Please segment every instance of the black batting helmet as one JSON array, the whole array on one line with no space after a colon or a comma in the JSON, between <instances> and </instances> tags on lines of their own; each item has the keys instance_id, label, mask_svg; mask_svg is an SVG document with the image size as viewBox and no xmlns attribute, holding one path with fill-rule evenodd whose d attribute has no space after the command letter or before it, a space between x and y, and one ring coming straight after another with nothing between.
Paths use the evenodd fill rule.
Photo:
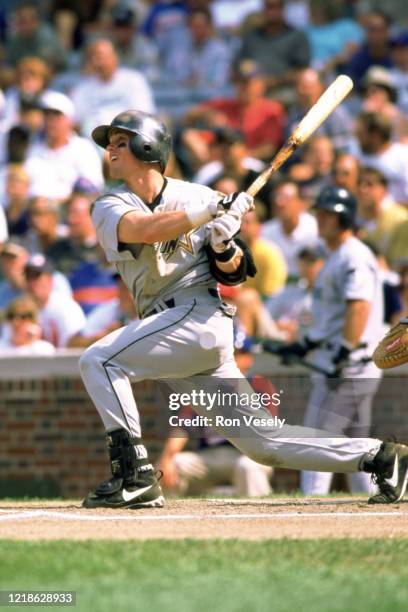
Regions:
<instances>
[{"instance_id":1,"label":"black batting helmet","mask_svg":"<svg viewBox=\"0 0 408 612\"><path fill-rule=\"evenodd\" d=\"M159 163L162 174L166 167L170 153L171 145L171 137L166 127L153 116L147 113L137 110L128 110L117 115L112 121L110 125L101 125L95 128L92 132L92 138L100 147L107 148L109 141L109 133L111 129L119 129L132 133L129 142L129 147L134 156L141 161L148 163Z\"/></svg>"},{"instance_id":2,"label":"black batting helmet","mask_svg":"<svg viewBox=\"0 0 408 612\"><path fill-rule=\"evenodd\" d=\"M342 227L345 229L351 228L355 224L357 211L357 202L354 196L347 189L333 186L324 187L317 197L313 208L316 209L325 210L337 213Z\"/></svg>"}]
</instances>

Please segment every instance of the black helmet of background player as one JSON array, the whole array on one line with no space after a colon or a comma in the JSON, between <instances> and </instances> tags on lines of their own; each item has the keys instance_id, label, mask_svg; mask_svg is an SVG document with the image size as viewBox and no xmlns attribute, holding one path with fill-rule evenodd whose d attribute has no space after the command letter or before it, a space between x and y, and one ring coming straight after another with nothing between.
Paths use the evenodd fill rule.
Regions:
<instances>
[{"instance_id":1,"label":"black helmet of background player","mask_svg":"<svg viewBox=\"0 0 408 612\"><path fill-rule=\"evenodd\" d=\"M166 127L153 116L147 113L137 110L130 110L118 114L112 121L110 125L101 125L95 128L92 132L92 138L98 145L106 149L109 143L109 131L115 128L131 133L129 141L129 147L133 155L139 160L148 163L159 163L162 174L164 173L170 153L171 147L171 137Z\"/></svg>"},{"instance_id":2,"label":"black helmet of background player","mask_svg":"<svg viewBox=\"0 0 408 612\"><path fill-rule=\"evenodd\" d=\"M339 221L342 228L347 229L351 228L355 225L357 212L357 202L354 196L346 189L333 186L324 187L317 197L313 208L316 209L325 210L339 214Z\"/></svg>"}]
</instances>

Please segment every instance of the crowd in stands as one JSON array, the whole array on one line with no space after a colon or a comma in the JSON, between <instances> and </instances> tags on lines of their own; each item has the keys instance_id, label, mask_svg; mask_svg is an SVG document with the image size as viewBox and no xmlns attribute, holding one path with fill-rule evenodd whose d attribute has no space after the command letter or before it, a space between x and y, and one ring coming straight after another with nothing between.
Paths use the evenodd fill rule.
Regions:
<instances>
[{"instance_id":1,"label":"crowd in stands","mask_svg":"<svg viewBox=\"0 0 408 612\"><path fill-rule=\"evenodd\" d=\"M359 201L356 234L372 248L380 263L384 278L385 324L391 324L408 313L408 9L390 0L385 8L374 0L163 0L63 0L3 1L0 11L0 351L49 355L58 348L85 347L135 317L135 308L129 293L98 247L90 212L93 200L112 184L103 155L90 138L93 128L129 108L155 113L171 128L174 150L166 174L207 185L225 194L247 189L325 88L339 73L349 74L355 83L352 93L256 196L256 211L246 214L241 233L252 250L259 274L238 287L221 287L223 298L237 306L240 323L250 336L264 336L293 341L307 330L314 281L326 255L311 208L318 192L329 184L349 189Z\"/></svg>"}]
</instances>

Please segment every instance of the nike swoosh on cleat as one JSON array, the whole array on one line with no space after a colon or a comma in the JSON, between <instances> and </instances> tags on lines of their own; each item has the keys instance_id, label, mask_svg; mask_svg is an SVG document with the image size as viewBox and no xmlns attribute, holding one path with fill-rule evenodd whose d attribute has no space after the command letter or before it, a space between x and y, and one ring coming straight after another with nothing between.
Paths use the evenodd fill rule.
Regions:
<instances>
[{"instance_id":1,"label":"nike swoosh on cleat","mask_svg":"<svg viewBox=\"0 0 408 612\"><path fill-rule=\"evenodd\" d=\"M150 489L151 489L152 485L146 486L148 487L138 489L134 491L128 491L125 489L122 490L122 496L124 501L127 502L137 498Z\"/></svg>"},{"instance_id":2,"label":"nike swoosh on cleat","mask_svg":"<svg viewBox=\"0 0 408 612\"><path fill-rule=\"evenodd\" d=\"M391 486L395 488L397 487L398 483L398 457L396 454L395 459L393 473L391 477L392 478L384 478L384 481Z\"/></svg>"}]
</instances>

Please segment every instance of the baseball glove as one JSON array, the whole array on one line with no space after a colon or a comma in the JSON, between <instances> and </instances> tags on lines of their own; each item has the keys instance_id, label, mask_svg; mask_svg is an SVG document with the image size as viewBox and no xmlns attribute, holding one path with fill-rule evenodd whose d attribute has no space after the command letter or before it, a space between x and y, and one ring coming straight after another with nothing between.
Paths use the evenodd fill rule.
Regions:
<instances>
[{"instance_id":1,"label":"baseball glove","mask_svg":"<svg viewBox=\"0 0 408 612\"><path fill-rule=\"evenodd\" d=\"M372 358L377 367L381 369L386 369L398 366L408 362L408 317L404 317L399 323L392 327L379 343L374 352Z\"/></svg>"}]
</instances>

